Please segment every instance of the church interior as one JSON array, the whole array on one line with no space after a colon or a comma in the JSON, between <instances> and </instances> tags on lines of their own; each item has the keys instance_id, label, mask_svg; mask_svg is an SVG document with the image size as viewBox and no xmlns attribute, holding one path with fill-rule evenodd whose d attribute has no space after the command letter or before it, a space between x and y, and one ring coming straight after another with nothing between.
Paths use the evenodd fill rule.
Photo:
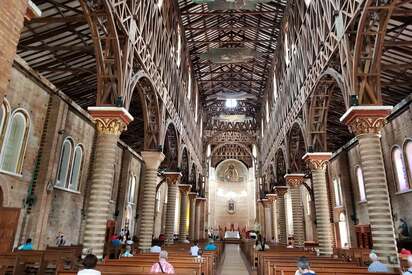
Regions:
<instances>
[{"instance_id":1,"label":"church interior","mask_svg":"<svg viewBox=\"0 0 412 275\"><path fill-rule=\"evenodd\" d=\"M0 8L0 275L116 275L141 275L157 273L192 275L249 275L368 274L412 274L412 0L2 0ZM91 267L88 259L97 259Z\"/></svg>"}]
</instances>

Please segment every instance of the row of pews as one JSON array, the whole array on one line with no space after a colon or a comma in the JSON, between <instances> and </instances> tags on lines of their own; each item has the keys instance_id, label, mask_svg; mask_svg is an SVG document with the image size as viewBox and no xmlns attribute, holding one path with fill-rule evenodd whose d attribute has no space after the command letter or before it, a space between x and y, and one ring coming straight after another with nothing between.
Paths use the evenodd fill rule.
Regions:
<instances>
[{"instance_id":1,"label":"row of pews","mask_svg":"<svg viewBox=\"0 0 412 275\"><path fill-rule=\"evenodd\" d=\"M255 251L254 246L255 242L250 240L246 240L241 243L242 251L251 265L257 269L257 275L294 275L297 269L297 261L299 257L303 256L307 257L311 265L311 269L315 271L317 275L352 275L356 274L363 275L369 274L367 265L365 265L365 256L369 254L369 250L363 250L356 251L356 249L341 251L338 253L346 253L345 255L330 257L323 257L317 256L312 252L297 248L289 248L278 246L271 247L270 249L263 251ZM397 275L401 274L398 272L393 273L373 273L376 274Z\"/></svg>"},{"instance_id":2,"label":"row of pews","mask_svg":"<svg viewBox=\"0 0 412 275\"><path fill-rule=\"evenodd\" d=\"M54 247L47 247L46 250L18 251L2 254L0 254L0 275L22 275L31 274L35 275L52 274L56 274L60 271L67 270L77 270L82 250L82 246L79 246Z\"/></svg>"},{"instance_id":3,"label":"row of pews","mask_svg":"<svg viewBox=\"0 0 412 275\"><path fill-rule=\"evenodd\" d=\"M76 275L81 265L80 257L81 255L81 247L71 247L67 246L56 248L49 247L45 250L21 251L0 255L0 275L43 275L47 274L54 275ZM224 243L215 243L218 249L215 251L205 251L201 257L193 257L189 255L190 248L190 244L175 244L164 248L169 254L168 262L172 264L175 270L176 274L187 275L216 275L216 270L221 258L224 248ZM140 253L135 249L133 257L122 257L119 259L106 259L98 265L96 269L102 272L103 275L138 275L151 274L150 270L153 264L159 261L158 253ZM205 243L199 244L202 248Z\"/></svg>"}]
</instances>

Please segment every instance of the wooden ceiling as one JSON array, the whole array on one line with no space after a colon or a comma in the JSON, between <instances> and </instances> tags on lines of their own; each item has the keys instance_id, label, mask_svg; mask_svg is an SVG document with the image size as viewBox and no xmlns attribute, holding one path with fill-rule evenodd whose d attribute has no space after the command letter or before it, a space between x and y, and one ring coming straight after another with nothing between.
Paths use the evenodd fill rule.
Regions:
<instances>
[{"instance_id":1,"label":"wooden ceiling","mask_svg":"<svg viewBox=\"0 0 412 275\"><path fill-rule=\"evenodd\" d=\"M190 54L194 75L199 87L200 97L206 113L209 117L215 117L221 114L242 114L256 118L258 115L268 78L272 75L271 71L274 52L279 43L278 38L287 0L278 0L265 3L257 3L255 10L209 10L207 4L200 4L194 3L190 0L178 0L187 47ZM251 49L255 54L253 58L243 62L215 63L208 59L201 56L217 48L244 48ZM234 93L245 93L254 98L249 98L234 108L226 108L223 100L209 97L223 91L228 91Z\"/></svg>"}]
</instances>

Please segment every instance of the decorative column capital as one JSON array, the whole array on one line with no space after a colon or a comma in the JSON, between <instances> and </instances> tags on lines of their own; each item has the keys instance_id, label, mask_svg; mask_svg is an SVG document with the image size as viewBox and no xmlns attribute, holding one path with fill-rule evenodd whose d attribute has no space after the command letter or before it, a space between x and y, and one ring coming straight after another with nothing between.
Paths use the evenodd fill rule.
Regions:
<instances>
[{"instance_id":1,"label":"decorative column capital","mask_svg":"<svg viewBox=\"0 0 412 275\"><path fill-rule=\"evenodd\" d=\"M393 108L392 106L375 106L371 105L369 106L353 106L349 108L346 112L340 119L340 121L348 126L355 135L368 134L379 134L381 130L385 124L385 119L391 112Z\"/></svg>"},{"instance_id":2,"label":"decorative column capital","mask_svg":"<svg viewBox=\"0 0 412 275\"><path fill-rule=\"evenodd\" d=\"M302 159L307 162L311 170L322 170L326 169L328 161L329 161L332 155L332 153L328 152L317 152L315 153L306 153L303 157Z\"/></svg>"},{"instance_id":3,"label":"decorative column capital","mask_svg":"<svg viewBox=\"0 0 412 275\"><path fill-rule=\"evenodd\" d=\"M179 184L178 186L181 193L185 194L189 192L192 186L189 184Z\"/></svg>"},{"instance_id":4,"label":"decorative column capital","mask_svg":"<svg viewBox=\"0 0 412 275\"><path fill-rule=\"evenodd\" d=\"M158 169L162 161L164 160L165 156L162 152L156 151L142 151L141 153L143 160L145 163L146 168L151 169Z\"/></svg>"},{"instance_id":5,"label":"decorative column capital","mask_svg":"<svg viewBox=\"0 0 412 275\"><path fill-rule=\"evenodd\" d=\"M201 197L196 197L196 200L200 202L205 201L207 201L207 198Z\"/></svg>"},{"instance_id":6,"label":"decorative column capital","mask_svg":"<svg viewBox=\"0 0 412 275\"><path fill-rule=\"evenodd\" d=\"M304 174L287 174L283 177L285 178L288 185L293 188L296 187L300 186L304 181Z\"/></svg>"},{"instance_id":7,"label":"decorative column capital","mask_svg":"<svg viewBox=\"0 0 412 275\"><path fill-rule=\"evenodd\" d=\"M275 202L277 198L278 197L276 193L268 193L270 194L266 194L266 198L272 202Z\"/></svg>"},{"instance_id":8,"label":"decorative column capital","mask_svg":"<svg viewBox=\"0 0 412 275\"><path fill-rule=\"evenodd\" d=\"M276 185L275 190L277 197L281 197L280 198L284 197L284 196L287 192L288 191L288 187L286 186L277 186Z\"/></svg>"},{"instance_id":9,"label":"decorative column capital","mask_svg":"<svg viewBox=\"0 0 412 275\"><path fill-rule=\"evenodd\" d=\"M123 131L127 129L127 125L134 119L132 115L123 107L105 106L96 106L94 107L88 107L88 110L94 121L96 125L96 129L98 133L102 134L111 135L120 135Z\"/></svg>"},{"instance_id":10,"label":"decorative column capital","mask_svg":"<svg viewBox=\"0 0 412 275\"><path fill-rule=\"evenodd\" d=\"M168 185L173 185L177 184L180 179L182 175L180 172L164 172L163 174Z\"/></svg>"},{"instance_id":11,"label":"decorative column capital","mask_svg":"<svg viewBox=\"0 0 412 275\"><path fill-rule=\"evenodd\" d=\"M190 200L193 201L196 199L197 195L197 193L195 192L189 192L188 195Z\"/></svg>"}]
</instances>

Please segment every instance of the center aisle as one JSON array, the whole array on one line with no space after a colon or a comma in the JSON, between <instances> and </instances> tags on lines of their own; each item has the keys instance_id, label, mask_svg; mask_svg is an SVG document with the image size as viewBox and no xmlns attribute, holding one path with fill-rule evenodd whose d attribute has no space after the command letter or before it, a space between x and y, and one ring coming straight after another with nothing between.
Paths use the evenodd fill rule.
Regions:
<instances>
[{"instance_id":1,"label":"center aisle","mask_svg":"<svg viewBox=\"0 0 412 275\"><path fill-rule=\"evenodd\" d=\"M224 257L224 261L220 269L219 275L249 275L249 272L245 263L242 258L240 248L238 244L226 244L225 246Z\"/></svg>"}]
</instances>

